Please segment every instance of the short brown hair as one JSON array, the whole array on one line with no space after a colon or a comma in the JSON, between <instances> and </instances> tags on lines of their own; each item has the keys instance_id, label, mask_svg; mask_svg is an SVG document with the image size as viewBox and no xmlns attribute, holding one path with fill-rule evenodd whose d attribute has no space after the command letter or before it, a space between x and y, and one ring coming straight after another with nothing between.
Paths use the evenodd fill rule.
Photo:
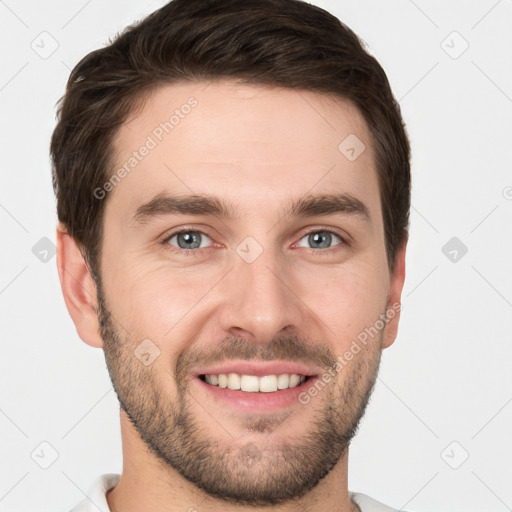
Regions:
<instances>
[{"instance_id":1,"label":"short brown hair","mask_svg":"<svg viewBox=\"0 0 512 512\"><path fill-rule=\"evenodd\" d=\"M331 94L352 102L362 114L369 128L374 145L382 208L388 265L393 268L397 251L407 239L410 204L410 148L399 106L394 98L385 73L375 58L369 55L356 35L333 15L301 0L173 0L141 21L128 27L107 46L89 53L72 70L64 95L59 102L57 113L58 122L52 136L50 149L53 166L53 182L57 200L58 217L79 245L95 276L99 278L104 202L95 197L94 191L109 179L113 161L113 140L119 128L149 92L158 85L189 81L206 81L230 78L253 84L264 84Z\"/></svg>"}]
</instances>

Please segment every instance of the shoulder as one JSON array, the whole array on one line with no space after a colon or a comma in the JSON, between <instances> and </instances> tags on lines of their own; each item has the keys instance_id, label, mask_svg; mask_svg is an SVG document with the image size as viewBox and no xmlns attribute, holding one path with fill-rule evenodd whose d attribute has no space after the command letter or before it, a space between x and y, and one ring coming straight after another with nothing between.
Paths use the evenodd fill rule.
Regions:
<instances>
[{"instance_id":1,"label":"shoulder","mask_svg":"<svg viewBox=\"0 0 512 512\"><path fill-rule=\"evenodd\" d=\"M97 478L88 490L86 498L69 512L110 512L106 498L106 493L114 487L116 486L120 478L120 474L104 474Z\"/></svg>"},{"instance_id":2,"label":"shoulder","mask_svg":"<svg viewBox=\"0 0 512 512\"><path fill-rule=\"evenodd\" d=\"M350 495L351 499L359 506L362 512L398 512L398 510L390 507L381 503L374 499L364 494L360 493L351 492Z\"/></svg>"}]
</instances>

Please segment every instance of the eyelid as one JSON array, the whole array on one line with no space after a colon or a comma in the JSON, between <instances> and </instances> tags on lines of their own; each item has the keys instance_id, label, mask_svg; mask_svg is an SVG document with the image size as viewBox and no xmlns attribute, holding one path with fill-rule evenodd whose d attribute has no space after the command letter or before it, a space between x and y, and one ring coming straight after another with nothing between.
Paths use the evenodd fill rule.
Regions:
<instances>
[{"instance_id":1,"label":"eyelid","mask_svg":"<svg viewBox=\"0 0 512 512\"><path fill-rule=\"evenodd\" d=\"M292 247L297 247L299 242L306 236L314 233L325 232L333 234L340 238L341 243L325 249L318 250L313 248L301 247L303 249L308 249L317 252L327 252L335 249L342 246L349 246L350 236L344 232L332 227L324 226L318 226L318 225L310 228L306 228L307 230L301 233L302 234L298 237L298 241L294 243Z\"/></svg>"},{"instance_id":2,"label":"eyelid","mask_svg":"<svg viewBox=\"0 0 512 512\"><path fill-rule=\"evenodd\" d=\"M170 245L169 240L175 236L184 233L190 232L199 233L207 237L211 240L213 245L213 237L206 232L206 230L194 227L195 226L183 226L183 227L172 229L168 231L162 236L161 243ZM170 246L179 251L192 252L198 252L209 247L200 248L196 249L182 249L178 247Z\"/></svg>"},{"instance_id":3,"label":"eyelid","mask_svg":"<svg viewBox=\"0 0 512 512\"><path fill-rule=\"evenodd\" d=\"M193 231L187 231L179 232L179 231L173 234L167 239L167 243L176 249L179 250L185 251L189 251L190 250L195 252L204 249L208 248L210 246L204 247L199 247L192 249L182 249L181 247L177 247L171 244L170 244L170 240L173 238L178 236L183 233L196 233L201 235L201 241L200 245L202 245L204 241L204 238L209 239L212 243L212 239L206 234L195 230Z\"/></svg>"},{"instance_id":4,"label":"eyelid","mask_svg":"<svg viewBox=\"0 0 512 512\"><path fill-rule=\"evenodd\" d=\"M171 251L188 254L195 253L199 254L215 245L221 245L214 241L213 237L203 228L199 228L186 225L179 228L171 229L162 236L161 244L172 247ZM344 232L330 226L315 225L307 228L299 236L297 241L293 243L292 247L299 247L298 244L304 237L310 234L320 232L327 232L335 235L339 237L342 242L334 246L323 249L317 249L313 248L301 247L303 249L308 249L317 253L320 252L328 252L342 246L350 246L350 236ZM175 236L187 232L195 232L205 236L211 240L212 244L208 247L192 249L184 249L170 245L169 240Z\"/></svg>"}]
</instances>

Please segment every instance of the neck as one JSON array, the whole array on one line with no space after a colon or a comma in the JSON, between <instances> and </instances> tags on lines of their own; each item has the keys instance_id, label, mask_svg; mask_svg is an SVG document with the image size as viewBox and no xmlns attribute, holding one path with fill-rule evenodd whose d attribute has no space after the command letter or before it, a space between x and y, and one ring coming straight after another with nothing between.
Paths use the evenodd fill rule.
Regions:
<instances>
[{"instance_id":1,"label":"neck","mask_svg":"<svg viewBox=\"0 0 512 512\"><path fill-rule=\"evenodd\" d=\"M212 512L220 510L227 512L260 512L293 512L297 511L312 512L329 510L339 512L358 512L358 506L350 500L348 489L348 450L340 459L336 465L318 485L301 498L280 505L260 507L246 506L227 502L210 496L184 478L173 468L166 465L150 452L123 411L121 411L121 428L123 451L123 471L118 485L107 493L107 501L111 512L136 512L142 510L150 510L154 512Z\"/></svg>"}]
</instances>

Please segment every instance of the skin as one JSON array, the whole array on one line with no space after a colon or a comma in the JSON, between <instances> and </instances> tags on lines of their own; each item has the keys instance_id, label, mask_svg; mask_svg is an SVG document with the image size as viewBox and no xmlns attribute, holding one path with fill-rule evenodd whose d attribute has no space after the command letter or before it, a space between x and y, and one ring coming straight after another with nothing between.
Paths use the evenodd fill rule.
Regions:
<instances>
[{"instance_id":1,"label":"skin","mask_svg":"<svg viewBox=\"0 0 512 512\"><path fill-rule=\"evenodd\" d=\"M155 388L163 399L151 412L169 413L168 424L173 424L172 413L186 402L189 418L216 447L213 456L229 451L233 465L224 469L233 484L233 468L243 469L247 481L259 482L271 471L284 480L291 469L277 464L284 444L314 443L318 420L330 413L348 428L360 419L377 373L381 351L395 341L400 312L306 405L296 402L286 409L286 414L246 412L213 401L185 370L178 374L175 365L216 354L230 339L240 360L247 350L291 360L295 350L320 371L327 368L320 352L336 357L345 353L359 334L400 301L405 275L405 244L398 253L392 273L388 266L374 152L366 123L356 108L344 100L311 92L224 82L175 84L159 87L117 133L114 169L119 169L160 123L193 96L199 103L106 197L101 267L103 304L98 304L98 289L75 243L61 224L57 230L59 271L65 302L81 338L91 346L103 348L120 399L134 400L133 387L141 390L147 401L139 403L141 416L148 413ZM124 468L119 484L106 496L112 511L235 510L358 510L348 496L348 450L334 444L331 449L337 454L329 473L298 496L269 506L243 504L210 495L152 452L124 410L120 409ZM237 218L225 219L210 215L163 215L138 223L133 220L138 207L162 193L214 195L232 203ZM283 207L294 198L336 192L349 194L366 205L370 219L354 214L321 215L305 218L282 215ZM196 256L184 255L176 240L165 240L182 227L208 235ZM350 134L355 134L367 147L358 158L350 162L337 147ZM146 367L132 353L147 338L160 350L159 356ZM248 264L235 249L250 235L263 252ZM334 232L329 248L315 248L307 244L309 230ZM248 454L253 456L249 469L241 467ZM277 350L276 340L284 340L284 351ZM295 343L304 342L303 353Z\"/></svg>"}]
</instances>

